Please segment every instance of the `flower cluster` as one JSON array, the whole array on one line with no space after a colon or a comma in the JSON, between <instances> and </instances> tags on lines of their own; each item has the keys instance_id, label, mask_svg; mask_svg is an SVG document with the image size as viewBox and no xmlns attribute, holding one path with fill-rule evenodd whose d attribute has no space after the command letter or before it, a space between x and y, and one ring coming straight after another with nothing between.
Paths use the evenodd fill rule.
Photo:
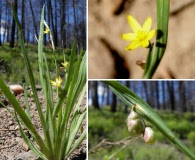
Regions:
<instances>
[{"instance_id":1,"label":"flower cluster","mask_svg":"<svg viewBox=\"0 0 195 160\"><path fill-rule=\"evenodd\" d=\"M129 15L128 14L127 19L129 24L134 33L126 33L121 35L121 37L123 40L132 41L129 44L125 49L128 51L134 50L140 46L145 48L149 46L150 42L148 41L153 38L157 31L156 29L150 31L152 23L152 19L149 17L147 18L142 27L141 26L133 16Z\"/></svg>"},{"instance_id":2,"label":"flower cluster","mask_svg":"<svg viewBox=\"0 0 195 160\"><path fill-rule=\"evenodd\" d=\"M54 86L60 87L60 86L62 82L62 80L60 76L56 78L56 81L50 80L50 81L53 87Z\"/></svg>"},{"instance_id":3,"label":"flower cluster","mask_svg":"<svg viewBox=\"0 0 195 160\"><path fill-rule=\"evenodd\" d=\"M69 62L65 61L64 63L61 63L65 69L67 69Z\"/></svg>"},{"instance_id":4,"label":"flower cluster","mask_svg":"<svg viewBox=\"0 0 195 160\"><path fill-rule=\"evenodd\" d=\"M155 135L153 130L149 127L145 127L145 124L142 122L144 122L134 110L135 105L136 106L135 104L132 108L130 113L127 119L127 124L128 130L131 136L134 137L138 137L143 136L144 141L149 144L153 144L155 141Z\"/></svg>"},{"instance_id":5,"label":"flower cluster","mask_svg":"<svg viewBox=\"0 0 195 160\"><path fill-rule=\"evenodd\" d=\"M45 34L50 34L50 29L48 28L47 27L45 31L42 32Z\"/></svg>"}]
</instances>

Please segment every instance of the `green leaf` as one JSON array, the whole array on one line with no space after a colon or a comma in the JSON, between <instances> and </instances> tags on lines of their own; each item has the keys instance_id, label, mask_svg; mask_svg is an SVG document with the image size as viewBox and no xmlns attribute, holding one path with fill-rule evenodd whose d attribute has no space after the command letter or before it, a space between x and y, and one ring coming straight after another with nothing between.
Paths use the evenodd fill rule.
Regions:
<instances>
[{"instance_id":1,"label":"green leaf","mask_svg":"<svg viewBox=\"0 0 195 160\"><path fill-rule=\"evenodd\" d=\"M15 97L10 91L8 87L6 85L0 77L0 87L2 91L8 99L9 101L13 107L15 111L19 116L25 125L31 133L35 137L38 144L43 151L47 153L48 150L39 134L36 131L36 130L33 125L29 118L26 114L25 112L20 105Z\"/></svg>"},{"instance_id":2,"label":"green leaf","mask_svg":"<svg viewBox=\"0 0 195 160\"><path fill-rule=\"evenodd\" d=\"M21 123L16 113L15 115L16 119L19 125L19 129L22 137L26 143L29 147L36 155L44 160L48 160L47 159L43 154L43 153L40 152L39 149L36 148L31 141L27 136L22 128Z\"/></svg>"},{"instance_id":3,"label":"green leaf","mask_svg":"<svg viewBox=\"0 0 195 160\"><path fill-rule=\"evenodd\" d=\"M167 45L168 29L169 16L170 4L170 0L156 0L157 8L157 32L155 49L154 50L152 54L150 49L149 51L146 64L146 66L147 66L144 71L143 78L147 79L152 78L160 62L163 57Z\"/></svg>"}]
</instances>

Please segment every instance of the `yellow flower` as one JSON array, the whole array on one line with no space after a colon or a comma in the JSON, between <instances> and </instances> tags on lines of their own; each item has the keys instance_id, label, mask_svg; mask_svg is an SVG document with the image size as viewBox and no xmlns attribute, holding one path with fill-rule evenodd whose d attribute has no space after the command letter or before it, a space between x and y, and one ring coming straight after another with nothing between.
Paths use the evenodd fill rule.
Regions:
<instances>
[{"instance_id":1,"label":"yellow flower","mask_svg":"<svg viewBox=\"0 0 195 160\"><path fill-rule=\"evenodd\" d=\"M69 63L70 62L65 61L64 63L61 63L64 67L66 69Z\"/></svg>"},{"instance_id":2,"label":"yellow flower","mask_svg":"<svg viewBox=\"0 0 195 160\"><path fill-rule=\"evenodd\" d=\"M44 32L43 30L44 34L49 34L50 33L50 29L48 28L47 27L45 31Z\"/></svg>"},{"instance_id":3,"label":"yellow flower","mask_svg":"<svg viewBox=\"0 0 195 160\"><path fill-rule=\"evenodd\" d=\"M60 87L60 85L62 82L62 80L60 76L56 78L56 81L50 80L50 81L53 87L54 86Z\"/></svg>"},{"instance_id":4,"label":"yellow flower","mask_svg":"<svg viewBox=\"0 0 195 160\"><path fill-rule=\"evenodd\" d=\"M141 26L133 16L129 15L128 14L127 19L129 24L131 28L134 33L130 33L122 34L121 37L123 40L132 41L125 49L128 51L133 50L139 47L140 46L145 48L149 46L149 40L153 38L157 31L156 29L150 31L152 23L152 19L149 17L147 18L142 27Z\"/></svg>"}]
</instances>

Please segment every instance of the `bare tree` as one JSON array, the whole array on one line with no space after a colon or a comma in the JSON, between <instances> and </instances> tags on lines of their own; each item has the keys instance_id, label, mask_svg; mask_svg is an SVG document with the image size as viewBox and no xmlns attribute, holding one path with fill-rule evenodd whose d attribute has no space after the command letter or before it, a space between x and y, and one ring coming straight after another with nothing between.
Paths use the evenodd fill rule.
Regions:
<instances>
[{"instance_id":1,"label":"bare tree","mask_svg":"<svg viewBox=\"0 0 195 160\"><path fill-rule=\"evenodd\" d=\"M116 112L117 100L117 98L115 94L113 92L112 95L112 101L111 108L111 112L114 112L112 113Z\"/></svg>"},{"instance_id":2,"label":"bare tree","mask_svg":"<svg viewBox=\"0 0 195 160\"><path fill-rule=\"evenodd\" d=\"M29 0L29 3L32 16L34 27L35 31L35 35L38 37L38 31L36 23L35 16L33 9L31 0Z\"/></svg>"},{"instance_id":3,"label":"bare tree","mask_svg":"<svg viewBox=\"0 0 195 160\"><path fill-rule=\"evenodd\" d=\"M2 24L1 18L2 12L2 0L0 3L0 47L2 44L2 35L1 37L2 33L1 32L2 27L1 23Z\"/></svg>"},{"instance_id":4,"label":"bare tree","mask_svg":"<svg viewBox=\"0 0 195 160\"><path fill-rule=\"evenodd\" d=\"M25 0L22 0L22 14L21 12L22 16L22 24L21 22L23 30L24 39L25 41Z\"/></svg>"},{"instance_id":5,"label":"bare tree","mask_svg":"<svg viewBox=\"0 0 195 160\"><path fill-rule=\"evenodd\" d=\"M186 87L186 82L182 81L177 82L179 83L179 88L178 86L179 92L178 90L179 96L179 102L180 104L179 105L182 112L186 112L187 111L186 104L186 93L185 95Z\"/></svg>"},{"instance_id":6,"label":"bare tree","mask_svg":"<svg viewBox=\"0 0 195 160\"><path fill-rule=\"evenodd\" d=\"M66 19L66 2L67 1L63 0L61 2L61 36L62 44L65 48L66 47L66 43L65 45L66 39L66 32L65 31L66 21L65 17Z\"/></svg>"},{"instance_id":7,"label":"bare tree","mask_svg":"<svg viewBox=\"0 0 195 160\"><path fill-rule=\"evenodd\" d=\"M98 81L91 81L92 89L92 104L94 107L94 108L99 110L100 109L98 99Z\"/></svg>"},{"instance_id":8,"label":"bare tree","mask_svg":"<svg viewBox=\"0 0 195 160\"><path fill-rule=\"evenodd\" d=\"M174 89L174 82L172 81L167 81L168 89L170 97L170 103L171 111L175 111L175 102Z\"/></svg>"},{"instance_id":9,"label":"bare tree","mask_svg":"<svg viewBox=\"0 0 195 160\"><path fill-rule=\"evenodd\" d=\"M15 23L14 17L12 17L12 22L11 33L10 46L12 49L14 47L15 37L16 24ZM14 0L14 6L16 13L17 11L17 0Z\"/></svg>"}]
</instances>

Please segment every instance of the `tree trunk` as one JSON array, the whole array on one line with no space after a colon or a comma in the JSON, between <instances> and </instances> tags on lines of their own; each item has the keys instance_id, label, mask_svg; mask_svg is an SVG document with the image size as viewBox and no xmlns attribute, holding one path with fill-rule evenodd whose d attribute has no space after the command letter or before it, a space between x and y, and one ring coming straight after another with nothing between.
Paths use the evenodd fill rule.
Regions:
<instances>
[{"instance_id":1,"label":"tree trunk","mask_svg":"<svg viewBox=\"0 0 195 160\"><path fill-rule=\"evenodd\" d=\"M73 5L73 9L74 21L74 37L77 43L78 43L78 35L77 32L78 34L77 23L76 8L77 9L76 5L76 1L74 0L72 0ZM79 49L79 48L78 47L78 49Z\"/></svg>"},{"instance_id":2,"label":"tree trunk","mask_svg":"<svg viewBox=\"0 0 195 160\"><path fill-rule=\"evenodd\" d=\"M49 1L48 4L48 16L49 14L48 20L51 15L50 24L51 22L51 26L53 33L53 37L54 45L57 47L58 46L57 41L57 35L54 24L54 21L52 9L51 1ZM57 19L56 17L55 19ZM56 4L56 1L55 2Z\"/></svg>"},{"instance_id":3,"label":"tree trunk","mask_svg":"<svg viewBox=\"0 0 195 160\"><path fill-rule=\"evenodd\" d=\"M1 21L2 7L2 0L0 3L0 32L1 32L2 25ZM2 36L1 35L3 34L0 33L0 47L2 44ZM3 26L3 28L4 28L4 27Z\"/></svg>"},{"instance_id":4,"label":"tree trunk","mask_svg":"<svg viewBox=\"0 0 195 160\"><path fill-rule=\"evenodd\" d=\"M81 36L81 40L83 49L86 50L86 40L87 42L86 35L87 35L86 32L86 0L83 0L82 3L82 23Z\"/></svg>"},{"instance_id":5,"label":"tree trunk","mask_svg":"<svg viewBox=\"0 0 195 160\"><path fill-rule=\"evenodd\" d=\"M169 81L167 82L168 86L168 89L170 97L170 101L171 109L172 112L175 111L175 103L174 90L174 85L173 81Z\"/></svg>"},{"instance_id":6,"label":"tree trunk","mask_svg":"<svg viewBox=\"0 0 195 160\"><path fill-rule=\"evenodd\" d=\"M183 81L179 81L179 98L180 96L179 101L180 105L178 106L180 106L180 110L183 112L186 112L187 110L186 106L186 102L185 87L185 82Z\"/></svg>"},{"instance_id":7,"label":"tree trunk","mask_svg":"<svg viewBox=\"0 0 195 160\"><path fill-rule=\"evenodd\" d=\"M113 92L112 95L112 101L111 108L111 112L114 112L112 113L116 112L117 100L117 98L115 94Z\"/></svg>"},{"instance_id":8,"label":"tree trunk","mask_svg":"<svg viewBox=\"0 0 195 160\"><path fill-rule=\"evenodd\" d=\"M24 38L24 42L26 40L25 37L25 2L26 1L22 0L22 14L21 12L22 16L22 25Z\"/></svg>"},{"instance_id":9,"label":"tree trunk","mask_svg":"<svg viewBox=\"0 0 195 160\"><path fill-rule=\"evenodd\" d=\"M32 14L33 21L35 32L35 34L38 38L38 32L36 22L34 13L32 5L31 0L29 0L30 9Z\"/></svg>"},{"instance_id":10,"label":"tree trunk","mask_svg":"<svg viewBox=\"0 0 195 160\"><path fill-rule=\"evenodd\" d=\"M156 92L156 96L154 98L156 101L156 107L159 111L160 107L159 96L159 82L158 81L154 81L155 85Z\"/></svg>"},{"instance_id":11,"label":"tree trunk","mask_svg":"<svg viewBox=\"0 0 195 160\"><path fill-rule=\"evenodd\" d=\"M15 32L16 26L14 16L12 19L11 35L10 44L11 49L12 48L14 47L15 37ZM14 0L14 8L17 14L17 0Z\"/></svg>"},{"instance_id":12,"label":"tree trunk","mask_svg":"<svg viewBox=\"0 0 195 160\"><path fill-rule=\"evenodd\" d=\"M58 33L58 29L57 28L58 24L57 21L58 23L57 19L58 18L54 18L55 25L54 29L55 27L54 32L55 38L54 45L55 43L57 47L58 45L58 36L57 38ZM56 17L57 17L57 3L55 0L55 6L54 4L55 10L54 12L55 16Z\"/></svg>"},{"instance_id":13,"label":"tree trunk","mask_svg":"<svg viewBox=\"0 0 195 160\"><path fill-rule=\"evenodd\" d=\"M92 84L92 104L94 107L94 108L99 110L100 109L98 99L98 81L93 81Z\"/></svg>"},{"instance_id":14,"label":"tree trunk","mask_svg":"<svg viewBox=\"0 0 195 160\"><path fill-rule=\"evenodd\" d=\"M66 31L65 33L66 29L65 31L66 21L66 2L67 1L63 0L61 2L61 34L62 46L66 48Z\"/></svg>"}]
</instances>

